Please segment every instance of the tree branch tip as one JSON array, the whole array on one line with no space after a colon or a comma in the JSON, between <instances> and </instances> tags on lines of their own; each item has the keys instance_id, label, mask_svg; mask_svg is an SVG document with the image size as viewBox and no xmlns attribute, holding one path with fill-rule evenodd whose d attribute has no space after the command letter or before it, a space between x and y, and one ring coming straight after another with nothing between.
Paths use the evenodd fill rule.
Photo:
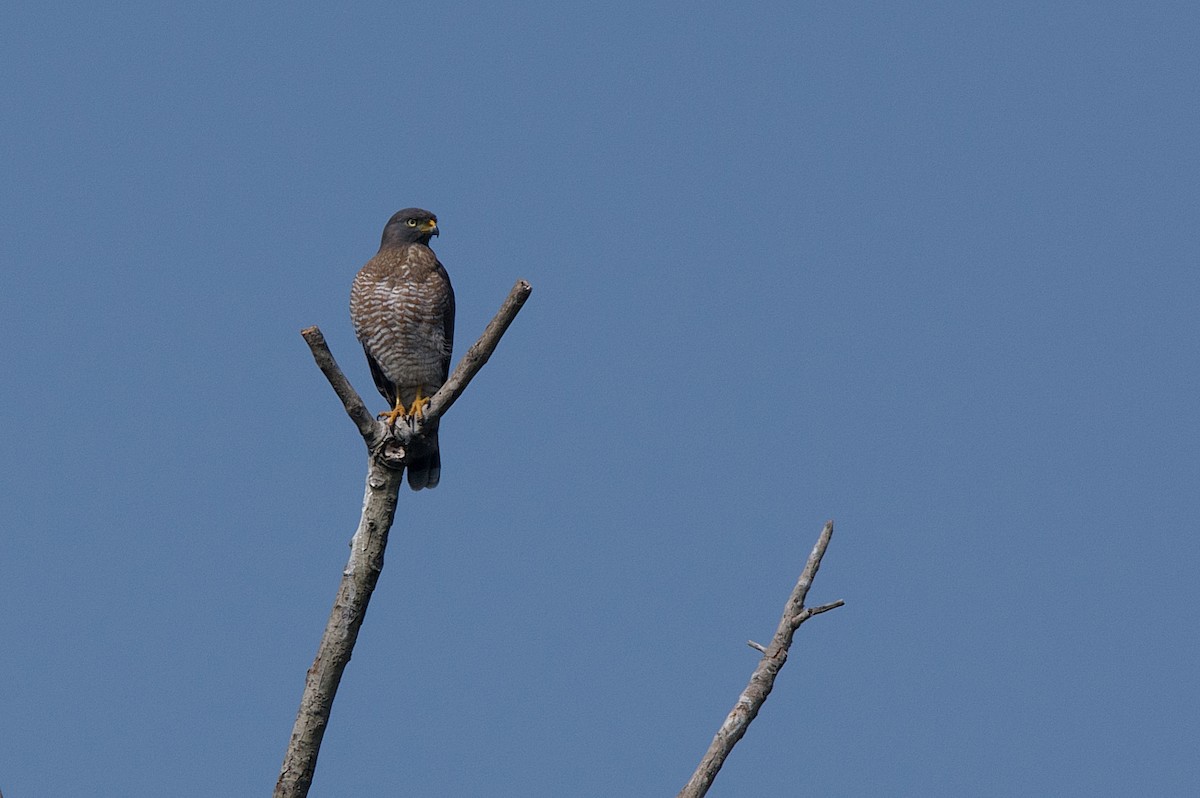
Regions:
<instances>
[{"instance_id":1,"label":"tree branch tip","mask_svg":"<svg viewBox=\"0 0 1200 798\"><path fill-rule=\"evenodd\" d=\"M840 607L846 603L842 600L838 600L828 604L812 607L805 608L789 620L789 625L796 630L799 626L812 617Z\"/></svg>"},{"instance_id":2,"label":"tree branch tip","mask_svg":"<svg viewBox=\"0 0 1200 798\"><path fill-rule=\"evenodd\" d=\"M764 654L766 653L766 648L760 644L752 640L747 640L747 645L752 648Z\"/></svg>"},{"instance_id":3,"label":"tree branch tip","mask_svg":"<svg viewBox=\"0 0 1200 798\"><path fill-rule=\"evenodd\" d=\"M318 326L314 325L303 329L299 332L315 355L319 352L328 352L328 346L322 332Z\"/></svg>"},{"instance_id":4,"label":"tree branch tip","mask_svg":"<svg viewBox=\"0 0 1200 798\"><path fill-rule=\"evenodd\" d=\"M842 606L846 603L842 599L828 604L806 608L796 615L790 620L790 624L794 629L798 627L807 620L816 615L824 613Z\"/></svg>"}]
</instances>

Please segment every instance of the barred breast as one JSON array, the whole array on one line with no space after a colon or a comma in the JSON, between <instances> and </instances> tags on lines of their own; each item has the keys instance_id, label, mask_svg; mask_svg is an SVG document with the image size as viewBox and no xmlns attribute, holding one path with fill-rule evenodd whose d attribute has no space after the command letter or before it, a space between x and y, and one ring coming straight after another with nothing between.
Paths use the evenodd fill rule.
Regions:
<instances>
[{"instance_id":1,"label":"barred breast","mask_svg":"<svg viewBox=\"0 0 1200 798\"><path fill-rule=\"evenodd\" d=\"M357 336L404 403L410 403L419 388L428 397L446 380L452 347L453 295L448 277L431 250L418 243L383 249L361 269L353 282L351 294L351 315Z\"/></svg>"}]
</instances>

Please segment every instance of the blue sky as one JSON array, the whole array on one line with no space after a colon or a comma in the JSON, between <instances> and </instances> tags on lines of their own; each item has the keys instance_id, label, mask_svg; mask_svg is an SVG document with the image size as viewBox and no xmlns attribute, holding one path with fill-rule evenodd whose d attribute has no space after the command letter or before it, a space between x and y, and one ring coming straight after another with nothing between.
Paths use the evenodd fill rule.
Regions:
<instances>
[{"instance_id":1,"label":"blue sky","mask_svg":"<svg viewBox=\"0 0 1200 798\"><path fill-rule=\"evenodd\" d=\"M710 795L1186 795L1200 790L1198 643L1200 192L1200 11L1189 3L530 4L362 4L318 12L280 4L9 5L2 19L0 305L6 337L0 555L0 787L7 797L265 795L272 787L358 516L365 463L360 441L297 332L316 323L369 405L382 410L347 318L348 285L395 209L418 204L439 214L438 250L458 293L458 354L476 338L517 277L531 281L534 293L492 360L442 424L443 480L437 491L403 492L382 578L335 706L311 795L672 796L684 783L757 661L745 639L766 640L824 520L836 519L836 534L810 599L847 605L805 625L765 709L731 757Z\"/></svg>"}]
</instances>

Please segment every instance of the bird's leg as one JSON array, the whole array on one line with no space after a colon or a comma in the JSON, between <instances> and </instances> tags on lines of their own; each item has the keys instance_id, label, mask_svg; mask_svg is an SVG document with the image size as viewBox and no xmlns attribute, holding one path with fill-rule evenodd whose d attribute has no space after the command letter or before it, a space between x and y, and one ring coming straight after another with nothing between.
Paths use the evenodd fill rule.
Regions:
<instances>
[{"instance_id":1,"label":"bird's leg","mask_svg":"<svg viewBox=\"0 0 1200 798\"><path fill-rule=\"evenodd\" d=\"M418 386L414 401L408 412L408 417L416 417L418 420L423 418L423 408L431 402L430 398L424 397L422 390Z\"/></svg>"},{"instance_id":2,"label":"bird's leg","mask_svg":"<svg viewBox=\"0 0 1200 798\"><path fill-rule=\"evenodd\" d=\"M385 420L390 428L394 428L397 418L408 415L403 404L397 396L394 408L390 411L379 414L378 419Z\"/></svg>"}]
</instances>

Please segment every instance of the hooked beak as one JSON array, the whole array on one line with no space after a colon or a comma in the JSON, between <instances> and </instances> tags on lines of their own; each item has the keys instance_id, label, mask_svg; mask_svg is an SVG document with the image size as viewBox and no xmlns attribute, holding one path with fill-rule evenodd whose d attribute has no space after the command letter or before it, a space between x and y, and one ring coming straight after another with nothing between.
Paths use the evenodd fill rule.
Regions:
<instances>
[{"instance_id":1,"label":"hooked beak","mask_svg":"<svg viewBox=\"0 0 1200 798\"><path fill-rule=\"evenodd\" d=\"M431 219L425 222L424 226L427 233L432 236L439 236L439 229L436 220Z\"/></svg>"}]
</instances>

